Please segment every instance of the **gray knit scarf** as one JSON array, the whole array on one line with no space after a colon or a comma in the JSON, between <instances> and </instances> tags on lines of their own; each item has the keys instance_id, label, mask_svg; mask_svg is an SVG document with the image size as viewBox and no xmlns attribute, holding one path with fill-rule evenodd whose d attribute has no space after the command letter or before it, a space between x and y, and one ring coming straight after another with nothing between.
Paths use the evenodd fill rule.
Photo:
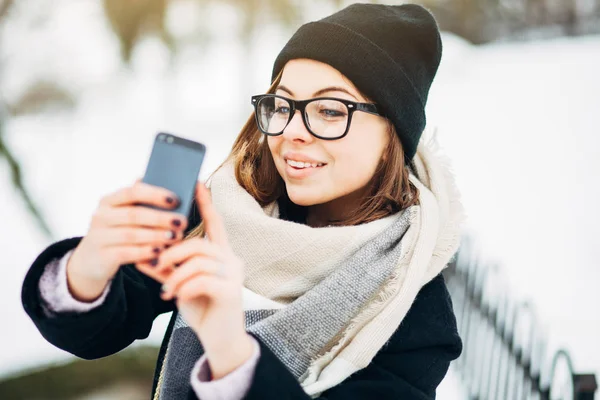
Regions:
<instances>
[{"instance_id":1,"label":"gray knit scarf","mask_svg":"<svg viewBox=\"0 0 600 400\"><path fill-rule=\"evenodd\" d=\"M409 226L409 214L406 210L396 215L391 226L369 241L336 267L334 271L311 289L282 309L245 310L247 331L257 336L278 358L297 379L301 380L312 360L335 338L370 299L372 299L394 270L401 252L401 240ZM203 353L203 348L196 335L178 314L169 343L160 390L160 400L182 399L186 397L190 387L190 375L194 364Z\"/></svg>"}]
</instances>

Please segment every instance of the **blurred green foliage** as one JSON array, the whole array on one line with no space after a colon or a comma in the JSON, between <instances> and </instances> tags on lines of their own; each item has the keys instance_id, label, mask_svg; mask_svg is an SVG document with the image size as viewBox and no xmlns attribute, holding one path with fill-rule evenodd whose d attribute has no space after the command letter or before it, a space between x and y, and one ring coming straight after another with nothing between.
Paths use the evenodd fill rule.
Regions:
<instances>
[{"instance_id":1,"label":"blurred green foliage","mask_svg":"<svg viewBox=\"0 0 600 400\"><path fill-rule=\"evenodd\" d=\"M105 14L114 32L120 41L122 58L126 63L130 60L133 48L139 39L145 34L156 34L171 51L176 51L177 45L166 27L165 20L170 2L166 0L138 0L134 1L112 0L103 0ZM301 3L287 0L226 0L222 1L200 0L191 0L204 9L215 3L228 4L238 9L243 18L239 31L239 42L246 43L254 31L259 28L261 23L266 22L280 24L284 26L292 26L299 23L299 17L301 13ZM198 21L198 37L202 38L203 21Z\"/></svg>"},{"instance_id":2,"label":"blurred green foliage","mask_svg":"<svg viewBox=\"0 0 600 400\"><path fill-rule=\"evenodd\" d=\"M64 365L48 367L42 370L27 372L19 376L0 381L0 399L7 400L65 400L76 399L88 393L100 391L120 383L139 386L145 394L139 398L150 398L153 376L159 348L153 347L136 347L127 349L111 356L96 360L77 360Z\"/></svg>"}]
</instances>

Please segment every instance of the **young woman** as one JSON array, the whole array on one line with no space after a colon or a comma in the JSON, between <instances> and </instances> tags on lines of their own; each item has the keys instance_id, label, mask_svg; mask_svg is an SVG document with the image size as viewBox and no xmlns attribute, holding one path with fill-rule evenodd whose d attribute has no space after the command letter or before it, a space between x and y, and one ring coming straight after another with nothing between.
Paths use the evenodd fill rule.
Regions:
<instances>
[{"instance_id":1,"label":"young woman","mask_svg":"<svg viewBox=\"0 0 600 400\"><path fill-rule=\"evenodd\" d=\"M210 177L210 190L198 182L195 210L187 220L169 210L177 200L166 190L137 182L102 198L85 237L67 239L51 245L36 259L25 279L22 295L23 306L45 338L57 346L87 360L110 355L147 336L157 315L174 311L157 362L153 397L163 399L201 398L208 399L434 399L435 389L462 348L450 300L441 273L458 247L463 212L449 167L431 141L420 140L425 124L424 106L441 57L441 40L435 20L424 8L414 5L391 6L355 4L317 22L302 25L276 58L269 93L252 97L255 113L242 129L226 162ZM161 206L165 211L133 206L138 202Z\"/></svg>"}]
</instances>

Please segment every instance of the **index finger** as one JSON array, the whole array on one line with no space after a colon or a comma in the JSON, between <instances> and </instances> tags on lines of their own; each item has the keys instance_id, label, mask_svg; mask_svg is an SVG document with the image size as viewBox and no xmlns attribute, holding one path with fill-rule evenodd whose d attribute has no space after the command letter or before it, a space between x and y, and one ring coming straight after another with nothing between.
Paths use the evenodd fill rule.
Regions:
<instances>
[{"instance_id":1,"label":"index finger","mask_svg":"<svg viewBox=\"0 0 600 400\"><path fill-rule=\"evenodd\" d=\"M225 247L229 247L225 229L221 216L217 211L212 202L212 199L210 193L203 183L198 182L196 186L196 194L198 201L198 207L202 218L204 222L206 234L211 241Z\"/></svg>"},{"instance_id":2,"label":"index finger","mask_svg":"<svg viewBox=\"0 0 600 400\"><path fill-rule=\"evenodd\" d=\"M140 181L136 181L132 186L125 187L103 198L100 203L105 206L114 207L130 205L136 205L140 204L156 206L162 208L170 209L177 206L179 200L175 194L164 188L144 183Z\"/></svg>"}]
</instances>

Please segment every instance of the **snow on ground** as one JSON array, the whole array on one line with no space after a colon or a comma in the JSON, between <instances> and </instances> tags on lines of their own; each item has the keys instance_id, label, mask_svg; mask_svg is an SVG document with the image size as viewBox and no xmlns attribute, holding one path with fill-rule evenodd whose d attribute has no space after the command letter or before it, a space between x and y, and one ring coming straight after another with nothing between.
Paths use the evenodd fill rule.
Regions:
<instances>
[{"instance_id":1,"label":"snow on ground","mask_svg":"<svg viewBox=\"0 0 600 400\"><path fill-rule=\"evenodd\" d=\"M478 236L488 257L502 262L517 296L532 298L551 327L554 344L567 346L574 356L576 368L600 373L600 348L594 341L600 334L600 323L591 305L600 304L600 292L594 289L600 277L595 251L600 232L600 190L597 185L600 138L596 124L600 101L600 36L519 44L498 44L475 48L452 36L444 36L445 50L442 66L430 96L428 108L430 126L438 126L441 143L452 158L469 216L469 226ZM168 68L163 49L150 39L136 51L132 71L125 71L108 62L90 78L74 114L44 115L17 119L7 126L9 143L23 163L26 183L59 238L84 234L91 215L101 196L133 181L143 173L154 133L161 129L206 142L208 151L203 177L221 162L250 109L249 101L231 101L231 95L248 97L265 89L271 61L285 38L273 35L273 48L254 52L248 62L230 37L200 52L191 50L183 53L172 66L173 73L162 74ZM3 255L4 289L0 294L0 319L3 323L0 376L70 357L46 343L20 307L20 285L29 265L49 241L41 236L10 185L6 166L0 163L0 251ZM81 69L100 58L76 43L66 55ZM452 373L440 388L440 398L461 399ZM167 315L158 319L149 341L159 343L166 326ZM239 86L244 77L237 67L242 63L254 71L249 84ZM82 25L81 36L99 34Z\"/></svg>"},{"instance_id":2,"label":"snow on ground","mask_svg":"<svg viewBox=\"0 0 600 400\"><path fill-rule=\"evenodd\" d=\"M600 276L597 248L600 235L600 188L598 184L600 171L600 139L597 116L600 105L600 36L592 36L576 39L559 39L533 43L488 45L480 48L466 46L457 39L448 37L445 42L450 51L431 94L429 106L430 116L440 128L440 140L452 159L468 212L470 226L476 233L489 259L501 262L516 296L532 299L552 333L550 343L571 350L577 369L600 372L600 346L596 343L600 333L600 320L594 306L600 303L600 292L595 289Z\"/></svg>"}]
</instances>

